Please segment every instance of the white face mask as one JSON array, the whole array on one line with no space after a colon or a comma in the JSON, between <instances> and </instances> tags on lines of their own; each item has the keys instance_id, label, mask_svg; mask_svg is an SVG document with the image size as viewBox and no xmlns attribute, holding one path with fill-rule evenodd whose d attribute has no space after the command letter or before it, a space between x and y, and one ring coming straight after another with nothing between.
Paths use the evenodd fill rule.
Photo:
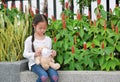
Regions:
<instances>
[{"instance_id":1,"label":"white face mask","mask_svg":"<svg viewBox=\"0 0 120 82\"><path fill-rule=\"evenodd\" d=\"M51 55L52 50L51 50L47 48L43 48L41 53L42 53L43 58L44 57L47 57Z\"/></svg>"}]
</instances>

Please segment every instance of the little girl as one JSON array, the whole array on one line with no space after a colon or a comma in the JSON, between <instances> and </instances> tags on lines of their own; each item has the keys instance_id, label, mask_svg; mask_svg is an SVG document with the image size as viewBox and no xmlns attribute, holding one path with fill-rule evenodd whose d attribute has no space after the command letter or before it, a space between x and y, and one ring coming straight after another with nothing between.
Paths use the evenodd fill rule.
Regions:
<instances>
[{"instance_id":1,"label":"little girl","mask_svg":"<svg viewBox=\"0 0 120 82\"><path fill-rule=\"evenodd\" d=\"M37 78L36 82L46 82L46 81L49 75L50 79L50 82L58 82L58 75L57 71L51 68L50 67L47 71L42 68L41 65L39 65L35 64L35 57L40 56L41 50L37 49L40 47L44 46L50 49L52 48L52 41L50 37L45 35L44 35L46 31L48 23L48 21L45 15L41 14L37 14L34 18L32 23L33 29L32 35L28 37L25 41L24 50L23 56L29 60L28 64L29 66L29 70L30 70L38 75L38 80ZM56 51L54 50L52 50L52 55L53 57L56 56Z\"/></svg>"}]
</instances>

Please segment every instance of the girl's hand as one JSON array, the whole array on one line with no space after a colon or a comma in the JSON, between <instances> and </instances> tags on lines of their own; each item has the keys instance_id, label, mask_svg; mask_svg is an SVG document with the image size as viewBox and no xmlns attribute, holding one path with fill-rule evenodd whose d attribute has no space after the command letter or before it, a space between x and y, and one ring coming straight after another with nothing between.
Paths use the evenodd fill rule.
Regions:
<instances>
[{"instance_id":1,"label":"girl's hand","mask_svg":"<svg viewBox=\"0 0 120 82\"><path fill-rule=\"evenodd\" d=\"M51 54L54 58L56 55L56 51L54 50L53 49Z\"/></svg>"},{"instance_id":2,"label":"girl's hand","mask_svg":"<svg viewBox=\"0 0 120 82\"><path fill-rule=\"evenodd\" d=\"M41 54L41 50L43 49L39 48L35 51L35 57L42 55Z\"/></svg>"}]
</instances>

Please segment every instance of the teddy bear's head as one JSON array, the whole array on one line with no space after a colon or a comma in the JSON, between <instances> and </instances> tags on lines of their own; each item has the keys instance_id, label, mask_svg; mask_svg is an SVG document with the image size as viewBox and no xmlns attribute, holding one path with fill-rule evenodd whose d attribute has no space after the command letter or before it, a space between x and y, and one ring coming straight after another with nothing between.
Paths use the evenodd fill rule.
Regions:
<instances>
[{"instance_id":1,"label":"teddy bear's head","mask_svg":"<svg viewBox=\"0 0 120 82\"><path fill-rule=\"evenodd\" d=\"M47 48L43 48L41 52L41 53L43 57L47 57L51 55L52 50L51 50Z\"/></svg>"}]
</instances>

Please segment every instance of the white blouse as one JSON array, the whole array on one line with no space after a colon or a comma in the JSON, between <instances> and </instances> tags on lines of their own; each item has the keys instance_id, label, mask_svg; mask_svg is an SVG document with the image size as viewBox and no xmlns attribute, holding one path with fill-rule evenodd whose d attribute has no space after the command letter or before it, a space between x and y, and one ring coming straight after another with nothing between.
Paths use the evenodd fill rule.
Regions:
<instances>
[{"instance_id":1,"label":"white blouse","mask_svg":"<svg viewBox=\"0 0 120 82\"><path fill-rule=\"evenodd\" d=\"M30 36L25 40L24 47L23 57L27 58L29 60L28 64L29 68L29 70L31 70L31 66L35 64L34 57L35 52L32 51L32 43L31 39L32 41L32 36ZM46 36L44 36L46 37L42 40L35 39L33 43L34 47L35 50L40 47L46 47L50 49L52 48L52 41L50 37Z\"/></svg>"}]
</instances>

